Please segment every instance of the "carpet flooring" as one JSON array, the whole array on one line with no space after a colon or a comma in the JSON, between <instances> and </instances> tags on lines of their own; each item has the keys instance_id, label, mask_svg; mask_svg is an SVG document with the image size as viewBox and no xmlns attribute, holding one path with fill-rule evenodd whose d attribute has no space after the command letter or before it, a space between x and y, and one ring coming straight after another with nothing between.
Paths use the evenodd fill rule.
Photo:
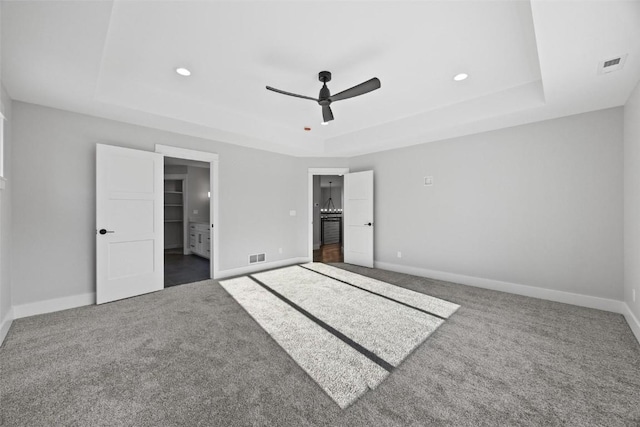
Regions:
<instances>
[{"instance_id":1,"label":"carpet flooring","mask_svg":"<svg viewBox=\"0 0 640 427\"><path fill-rule=\"evenodd\" d=\"M428 338L428 345L419 346L385 381L344 410L339 408L305 372L217 282L211 280L169 288L159 292L99 306L91 306L15 320L0 350L0 424L10 426L432 426L640 426L640 347L622 315L401 274L340 264L341 268L461 305L460 309Z\"/></svg>"},{"instance_id":2,"label":"carpet flooring","mask_svg":"<svg viewBox=\"0 0 640 427\"><path fill-rule=\"evenodd\" d=\"M228 280L222 280L221 284L240 304L318 384L341 408L345 408L370 389L375 389L393 369L444 322L444 318L415 306L427 306L447 317L458 309L458 305L322 264L308 264L301 266L292 266ZM393 298L416 303L414 307Z\"/></svg>"}]
</instances>

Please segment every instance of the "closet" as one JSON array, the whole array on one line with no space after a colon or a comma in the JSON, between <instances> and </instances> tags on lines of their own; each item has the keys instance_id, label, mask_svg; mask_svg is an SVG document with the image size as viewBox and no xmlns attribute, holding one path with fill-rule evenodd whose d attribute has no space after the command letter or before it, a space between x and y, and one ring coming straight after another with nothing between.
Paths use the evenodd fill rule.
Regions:
<instances>
[{"instance_id":1,"label":"closet","mask_svg":"<svg viewBox=\"0 0 640 427\"><path fill-rule=\"evenodd\" d=\"M183 248L184 212L185 207L184 190L184 180L180 179L164 179L164 219L165 249L174 249Z\"/></svg>"}]
</instances>

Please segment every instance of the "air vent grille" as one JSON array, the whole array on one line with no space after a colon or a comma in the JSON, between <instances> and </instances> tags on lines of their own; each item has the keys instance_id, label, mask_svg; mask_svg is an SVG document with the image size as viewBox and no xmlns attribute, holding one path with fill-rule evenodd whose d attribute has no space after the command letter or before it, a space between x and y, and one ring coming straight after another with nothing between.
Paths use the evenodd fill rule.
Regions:
<instances>
[{"instance_id":1,"label":"air vent grille","mask_svg":"<svg viewBox=\"0 0 640 427\"><path fill-rule=\"evenodd\" d=\"M625 64L628 54L620 55L619 56L611 57L602 61L598 65L598 74L604 74L612 72L621 70Z\"/></svg>"},{"instance_id":2,"label":"air vent grille","mask_svg":"<svg viewBox=\"0 0 640 427\"><path fill-rule=\"evenodd\" d=\"M616 65L620 63L621 58L614 58L616 59L609 60L604 62L604 68L610 67L611 66Z\"/></svg>"},{"instance_id":3,"label":"air vent grille","mask_svg":"<svg viewBox=\"0 0 640 427\"><path fill-rule=\"evenodd\" d=\"M266 255L265 253L261 253L259 254L253 254L249 255L249 264L259 263L267 261L266 260Z\"/></svg>"}]
</instances>

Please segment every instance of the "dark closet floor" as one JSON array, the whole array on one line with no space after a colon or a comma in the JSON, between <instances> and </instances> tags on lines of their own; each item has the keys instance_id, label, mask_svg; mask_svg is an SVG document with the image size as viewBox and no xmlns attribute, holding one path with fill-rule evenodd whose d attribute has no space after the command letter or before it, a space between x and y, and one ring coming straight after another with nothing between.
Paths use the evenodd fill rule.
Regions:
<instances>
[{"instance_id":1,"label":"dark closet floor","mask_svg":"<svg viewBox=\"0 0 640 427\"><path fill-rule=\"evenodd\" d=\"M209 260L195 255L183 255L181 250L165 250L164 259L165 264L164 285L165 288L182 284L195 282L208 279L210 278L210 273Z\"/></svg>"}]
</instances>

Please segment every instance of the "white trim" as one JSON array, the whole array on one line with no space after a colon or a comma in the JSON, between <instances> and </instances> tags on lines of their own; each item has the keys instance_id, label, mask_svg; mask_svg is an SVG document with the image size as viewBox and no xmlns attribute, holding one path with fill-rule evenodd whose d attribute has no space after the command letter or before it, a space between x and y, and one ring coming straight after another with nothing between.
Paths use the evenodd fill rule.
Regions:
<instances>
[{"instance_id":1,"label":"white trim","mask_svg":"<svg viewBox=\"0 0 640 427\"><path fill-rule=\"evenodd\" d=\"M191 160L208 162L217 161L219 160L219 155L216 153L207 152L194 150L157 144L155 146L155 152L161 154L162 154L166 157L172 157Z\"/></svg>"},{"instance_id":2,"label":"white trim","mask_svg":"<svg viewBox=\"0 0 640 427\"><path fill-rule=\"evenodd\" d=\"M88 294L83 294L41 301L15 306L13 307L14 313L14 319L17 319L31 316L59 311L89 305L94 305L96 302L96 293L86 293Z\"/></svg>"},{"instance_id":3,"label":"white trim","mask_svg":"<svg viewBox=\"0 0 640 427\"><path fill-rule=\"evenodd\" d=\"M1 346L5 339L12 324L14 317L13 312L13 308L10 308L9 312L6 314L4 318L0 324L0 346Z\"/></svg>"},{"instance_id":4,"label":"white trim","mask_svg":"<svg viewBox=\"0 0 640 427\"><path fill-rule=\"evenodd\" d=\"M547 300L607 311L623 314L624 312L623 306L626 305L622 301L555 290L488 279L438 271L383 262L375 262L375 267L382 269L425 277L466 285Z\"/></svg>"},{"instance_id":5,"label":"white trim","mask_svg":"<svg viewBox=\"0 0 640 427\"><path fill-rule=\"evenodd\" d=\"M346 167L342 167L340 168L308 168L308 204L309 208L308 221L308 256L312 261L314 248L313 235L313 214L314 210L313 197L313 175L343 175L349 173L350 169Z\"/></svg>"},{"instance_id":6,"label":"white trim","mask_svg":"<svg viewBox=\"0 0 640 427\"><path fill-rule=\"evenodd\" d=\"M211 244L210 250L213 255L210 264L210 277L214 279L218 278L220 274L219 265L219 232L220 228L219 215L219 155L215 153L193 150L170 146L156 144L155 149L156 153L162 154L166 157L171 157L208 162L210 163L210 189L211 193L210 204L210 217L211 233L213 237Z\"/></svg>"},{"instance_id":7,"label":"white trim","mask_svg":"<svg viewBox=\"0 0 640 427\"><path fill-rule=\"evenodd\" d=\"M308 168L308 173L312 175L343 175L350 172L348 167L332 167L330 168Z\"/></svg>"},{"instance_id":8,"label":"white trim","mask_svg":"<svg viewBox=\"0 0 640 427\"><path fill-rule=\"evenodd\" d=\"M210 272L212 279L218 278L220 273L219 250L219 236L221 228L220 224L219 203L219 162L217 158L210 162L210 190L211 194L210 201L210 224L212 228L213 239L211 241L211 248L212 260Z\"/></svg>"},{"instance_id":9,"label":"white trim","mask_svg":"<svg viewBox=\"0 0 640 427\"><path fill-rule=\"evenodd\" d=\"M4 177L5 165L5 146L4 135L5 123L6 119L2 112L4 109L4 104L0 103L0 160L0 177ZM4 189L4 183L2 183L0 189Z\"/></svg>"},{"instance_id":10,"label":"white trim","mask_svg":"<svg viewBox=\"0 0 640 427\"><path fill-rule=\"evenodd\" d=\"M640 343L640 322L638 318L634 314L628 304L624 303L624 310L623 314L632 331L639 343Z\"/></svg>"},{"instance_id":11,"label":"white trim","mask_svg":"<svg viewBox=\"0 0 640 427\"><path fill-rule=\"evenodd\" d=\"M218 279L222 279L231 277L244 275L270 269L303 263L307 263L312 261L313 258L299 257L297 258L292 258L254 265L219 271Z\"/></svg>"}]
</instances>

